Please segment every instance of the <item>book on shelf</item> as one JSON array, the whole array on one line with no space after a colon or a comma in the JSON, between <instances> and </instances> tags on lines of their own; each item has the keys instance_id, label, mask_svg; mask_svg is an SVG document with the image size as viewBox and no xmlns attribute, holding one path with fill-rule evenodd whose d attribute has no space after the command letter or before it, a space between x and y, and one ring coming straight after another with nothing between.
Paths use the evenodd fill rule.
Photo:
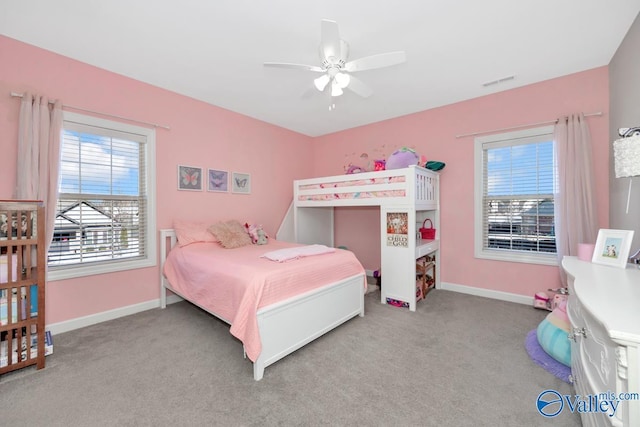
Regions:
<instances>
[{"instance_id":1,"label":"book on shelf","mask_svg":"<svg viewBox=\"0 0 640 427\"><path fill-rule=\"evenodd\" d=\"M5 253L4 255L0 255L0 283L8 283L8 267L9 261L8 257ZM12 254L11 261L12 269L11 267L12 275L12 282L17 280L18 276L17 275L17 265L18 261L17 258L17 254Z\"/></svg>"},{"instance_id":2,"label":"book on shelf","mask_svg":"<svg viewBox=\"0 0 640 427\"><path fill-rule=\"evenodd\" d=\"M51 332L47 329L45 332L45 356L47 356L53 353L53 340Z\"/></svg>"},{"instance_id":3,"label":"book on shelf","mask_svg":"<svg viewBox=\"0 0 640 427\"><path fill-rule=\"evenodd\" d=\"M11 322L8 322L8 309L9 301L8 294L10 293L8 289L0 290L0 325L5 325L17 322L18 314L18 303L17 288L12 288L11 295ZM30 317L37 317L38 309L38 286L34 284L30 286ZM27 299L26 292L26 286L21 286L21 295L20 299L21 305L21 320L25 320L27 311L26 305Z\"/></svg>"},{"instance_id":4,"label":"book on shelf","mask_svg":"<svg viewBox=\"0 0 640 427\"><path fill-rule=\"evenodd\" d=\"M18 353L21 353L21 360L26 360L27 356L27 338L24 334L22 337L22 344L18 348L17 338L12 338L12 354L11 363L13 364L18 363ZM9 360L8 355L8 341L3 339L0 343L0 367L4 367L7 366ZM44 354L47 356L53 353L53 341L52 336L49 330L45 330L45 349ZM37 358L37 334L31 334L30 357L32 359Z\"/></svg>"}]
</instances>

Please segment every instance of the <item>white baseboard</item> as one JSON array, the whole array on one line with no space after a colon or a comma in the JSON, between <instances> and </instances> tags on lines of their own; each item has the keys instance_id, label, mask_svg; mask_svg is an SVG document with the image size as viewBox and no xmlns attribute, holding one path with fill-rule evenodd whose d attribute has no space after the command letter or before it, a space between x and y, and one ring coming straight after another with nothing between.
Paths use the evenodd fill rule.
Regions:
<instances>
[{"instance_id":1,"label":"white baseboard","mask_svg":"<svg viewBox=\"0 0 640 427\"><path fill-rule=\"evenodd\" d=\"M160 307L160 299L149 301L132 305L111 310L52 324L46 325L46 329L50 331L52 335L54 335L66 332L118 318ZM181 301L183 299L176 295L171 295L167 297L167 305Z\"/></svg>"},{"instance_id":2,"label":"white baseboard","mask_svg":"<svg viewBox=\"0 0 640 427\"><path fill-rule=\"evenodd\" d=\"M466 294L467 294L511 302L533 306L533 297L499 291L456 284L444 282L441 282L439 289L448 290Z\"/></svg>"},{"instance_id":3,"label":"white baseboard","mask_svg":"<svg viewBox=\"0 0 640 427\"><path fill-rule=\"evenodd\" d=\"M59 334L92 325L152 309L160 307L160 300L156 299L91 315L47 325L46 329L50 330L52 335ZM526 296L499 291L449 283L441 281L439 289L448 290L461 293L529 305L533 305L533 297ZM167 304L171 304L182 301L182 298L174 294L167 297ZM373 278L373 270L366 270L366 276Z\"/></svg>"}]
</instances>

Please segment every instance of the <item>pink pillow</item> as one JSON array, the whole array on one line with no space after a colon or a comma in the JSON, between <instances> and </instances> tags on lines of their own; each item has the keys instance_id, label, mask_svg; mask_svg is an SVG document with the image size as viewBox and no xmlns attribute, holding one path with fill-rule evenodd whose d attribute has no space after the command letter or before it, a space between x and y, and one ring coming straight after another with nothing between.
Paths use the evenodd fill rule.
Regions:
<instances>
[{"instance_id":1,"label":"pink pillow","mask_svg":"<svg viewBox=\"0 0 640 427\"><path fill-rule=\"evenodd\" d=\"M245 227L237 221L233 220L225 222L219 222L210 226L208 230L224 248L231 249L249 245L252 243L251 238L247 232Z\"/></svg>"},{"instance_id":2,"label":"pink pillow","mask_svg":"<svg viewBox=\"0 0 640 427\"><path fill-rule=\"evenodd\" d=\"M200 222L178 220L174 220L173 226L176 234L179 246L182 247L193 243L202 242L216 242L215 238L208 230L208 224Z\"/></svg>"}]
</instances>

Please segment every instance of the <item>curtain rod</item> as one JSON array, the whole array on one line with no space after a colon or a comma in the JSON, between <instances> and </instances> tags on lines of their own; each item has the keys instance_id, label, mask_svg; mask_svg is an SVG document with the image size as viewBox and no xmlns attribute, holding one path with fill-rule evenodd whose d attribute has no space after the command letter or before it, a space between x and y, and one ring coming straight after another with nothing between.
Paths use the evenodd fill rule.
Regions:
<instances>
[{"instance_id":1,"label":"curtain rod","mask_svg":"<svg viewBox=\"0 0 640 427\"><path fill-rule=\"evenodd\" d=\"M498 129L483 131L460 135L456 135L456 139L471 136L481 135L482 134L498 132L512 130L527 127L531 127L544 125L549 124L554 124L558 122L558 118L554 120L551 120L543 122L534 123L516 126ZM585 117L596 116L601 116L604 114L601 112L590 113L584 114Z\"/></svg>"},{"instance_id":2,"label":"curtain rod","mask_svg":"<svg viewBox=\"0 0 640 427\"><path fill-rule=\"evenodd\" d=\"M162 128L170 131L170 127L153 123L138 120L116 115L105 113L100 112L64 104L62 106L63 108L86 112L103 116L108 117L120 119L145 125L157 128ZM11 97L23 98L24 94L13 92L11 92ZM52 104L54 102L50 101L48 102Z\"/></svg>"}]
</instances>

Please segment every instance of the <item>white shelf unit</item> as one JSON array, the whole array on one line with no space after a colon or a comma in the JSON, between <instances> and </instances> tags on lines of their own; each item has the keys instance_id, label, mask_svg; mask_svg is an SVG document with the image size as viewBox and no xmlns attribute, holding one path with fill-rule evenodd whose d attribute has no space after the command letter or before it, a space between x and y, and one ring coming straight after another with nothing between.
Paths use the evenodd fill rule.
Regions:
<instances>
[{"instance_id":1,"label":"white shelf unit","mask_svg":"<svg viewBox=\"0 0 640 427\"><path fill-rule=\"evenodd\" d=\"M294 181L293 219L295 241L300 243L334 245L334 208L346 206L380 206L380 240L382 284L381 289L381 302L386 304L387 298L408 303L410 311L415 311L417 302L416 293L416 259L429 254L435 255L436 268L435 287L440 287L440 234L439 173L417 166L411 166L407 168L347 175L332 176ZM419 230L427 216L431 221L436 231L434 240L421 240ZM399 218L398 233L391 232L388 221L393 218Z\"/></svg>"}]
</instances>

